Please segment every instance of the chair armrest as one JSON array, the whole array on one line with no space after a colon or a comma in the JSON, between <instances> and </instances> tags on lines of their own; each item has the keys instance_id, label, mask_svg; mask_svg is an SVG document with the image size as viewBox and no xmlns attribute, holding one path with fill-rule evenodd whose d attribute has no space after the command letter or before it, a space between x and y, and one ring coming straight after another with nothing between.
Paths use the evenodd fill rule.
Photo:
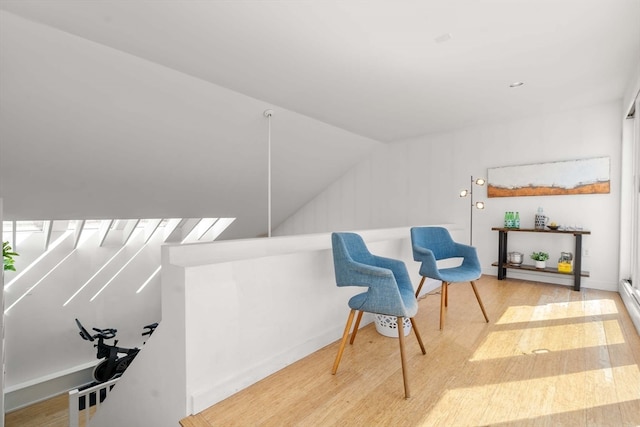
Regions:
<instances>
[{"instance_id":1,"label":"chair armrest","mask_svg":"<svg viewBox=\"0 0 640 427\"><path fill-rule=\"evenodd\" d=\"M472 256L476 254L476 248L472 246L460 243L455 242L454 244L455 248L455 252L457 256Z\"/></svg>"},{"instance_id":2,"label":"chair armrest","mask_svg":"<svg viewBox=\"0 0 640 427\"><path fill-rule=\"evenodd\" d=\"M463 265L472 266L478 269L481 268L476 248L475 247L459 243L455 243L456 252L459 256L463 257Z\"/></svg>"},{"instance_id":3,"label":"chair armrest","mask_svg":"<svg viewBox=\"0 0 640 427\"><path fill-rule=\"evenodd\" d=\"M395 259L378 256L374 255L374 259L377 264L381 267L386 268L392 271L394 277L396 282L399 287L404 288L410 289L412 293L414 292L406 265L403 261Z\"/></svg>"},{"instance_id":4,"label":"chair armrest","mask_svg":"<svg viewBox=\"0 0 640 427\"><path fill-rule=\"evenodd\" d=\"M377 283L381 281L386 281L393 278L393 273L391 270L384 268L361 263L354 261L349 261L336 266L336 284L339 286L353 286L370 287L372 282Z\"/></svg>"},{"instance_id":5,"label":"chair armrest","mask_svg":"<svg viewBox=\"0 0 640 427\"><path fill-rule=\"evenodd\" d=\"M336 276L338 286L355 286L368 287L368 292L357 295L350 300L349 307L369 312L397 316L409 316L413 311L405 306L402 298L400 286L391 268L384 268L387 266L397 269L402 278L402 266L405 270L404 275L408 278L408 274L403 263L374 256L376 262L380 262L381 266L375 266L352 261L341 264L341 270ZM408 293L413 298L412 287Z\"/></svg>"},{"instance_id":6,"label":"chair armrest","mask_svg":"<svg viewBox=\"0 0 640 427\"><path fill-rule=\"evenodd\" d=\"M374 259L379 267L391 270L396 278L397 279L400 277L408 277L408 273L406 265L403 261L396 259L388 258L374 255Z\"/></svg>"},{"instance_id":7,"label":"chair armrest","mask_svg":"<svg viewBox=\"0 0 640 427\"><path fill-rule=\"evenodd\" d=\"M421 260L422 257L427 256L433 256L433 254L431 250L426 248L415 245L413 245L412 248L414 254L414 258L416 261ZM417 257L420 259L415 259Z\"/></svg>"},{"instance_id":8,"label":"chair armrest","mask_svg":"<svg viewBox=\"0 0 640 427\"><path fill-rule=\"evenodd\" d=\"M392 270L394 274L399 273L406 271L406 266L404 262L400 260L374 255L373 256L377 266L381 268Z\"/></svg>"},{"instance_id":9,"label":"chair armrest","mask_svg":"<svg viewBox=\"0 0 640 427\"><path fill-rule=\"evenodd\" d=\"M437 264L435 256L431 250L420 246L413 245L414 260L422 262L419 271L421 276L427 277L438 280L442 280L439 273Z\"/></svg>"},{"instance_id":10,"label":"chair armrest","mask_svg":"<svg viewBox=\"0 0 640 427\"><path fill-rule=\"evenodd\" d=\"M368 297L366 300L367 307L366 311L382 314L397 316L401 315L405 317L411 313L404 304L403 300L402 293L407 293L414 299L414 291L406 269L406 265L402 261L373 255L373 261L378 266L373 266L357 263L360 271L369 273L363 274L366 278L369 289L367 293ZM361 267L365 267L365 270L360 270Z\"/></svg>"},{"instance_id":11,"label":"chair armrest","mask_svg":"<svg viewBox=\"0 0 640 427\"><path fill-rule=\"evenodd\" d=\"M350 264L351 268L359 273L371 276L388 277L392 276L392 272L391 269L383 266L376 266L353 261Z\"/></svg>"}]
</instances>

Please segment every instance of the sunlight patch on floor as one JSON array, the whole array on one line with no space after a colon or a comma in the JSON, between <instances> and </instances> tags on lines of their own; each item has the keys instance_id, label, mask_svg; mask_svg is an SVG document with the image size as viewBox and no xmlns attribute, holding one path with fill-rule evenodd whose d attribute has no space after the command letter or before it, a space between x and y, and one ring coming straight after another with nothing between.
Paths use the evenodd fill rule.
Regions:
<instances>
[{"instance_id":1,"label":"sunlight patch on floor","mask_svg":"<svg viewBox=\"0 0 640 427\"><path fill-rule=\"evenodd\" d=\"M640 399L640 371L637 365L627 365L613 368L584 371L568 374L516 381L509 381L481 386L465 387L447 390L422 422L423 426L438 425L452 425L459 416L458 411L465 411L463 419L476 419L479 426L549 416L606 405L634 401ZM451 408L459 408L453 412Z\"/></svg>"},{"instance_id":2,"label":"sunlight patch on floor","mask_svg":"<svg viewBox=\"0 0 640 427\"><path fill-rule=\"evenodd\" d=\"M592 300L578 301L556 303L551 303L533 306L512 306L507 309L498 321L496 321L496 325L526 322L571 318L600 315L615 314L619 313L616 307L615 301L611 299L596 299Z\"/></svg>"},{"instance_id":3,"label":"sunlight patch on floor","mask_svg":"<svg viewBox=\"0 0 640 427\"><path fill-rule=\"evenodd\" d=\"M563 325L490 332L469 360L475 361L520 356L538 352L542 349L549 353L562 351L621 344L625 342L624 337L617 320L607 320Z\"/></svg>"}]
</instances>

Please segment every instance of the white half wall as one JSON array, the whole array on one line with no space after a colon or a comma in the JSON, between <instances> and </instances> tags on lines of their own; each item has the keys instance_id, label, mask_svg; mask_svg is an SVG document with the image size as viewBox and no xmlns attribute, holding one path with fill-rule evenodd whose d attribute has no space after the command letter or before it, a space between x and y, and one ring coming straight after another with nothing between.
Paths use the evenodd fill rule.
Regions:
<instances>
[{"instance_id":1,"label":"white half wall","mask_svg":"<svg viewBox=\"0 0 640 427\"><path fill-rule=\"evenodd\" d=\"M407 226L429 223L454 223L466 229L461 239L464 244L469 242L470 200L458 196L461 189L469 188L471 176L486 178L487 168L607 156L611 159L611 190L609 194L496 198L487 199L486 187L474 187L474 200L484 200L487 208L473 213L473 244L477 247L484 274L497 275L497 268L490 265L497 260L498 233L490 228L503 226L504 211L520 211L522 228L533 228L534 214L539 206L558 224L579 225L593 233L583 238L583 247L590 255L583 258L583 270L590 271L591 276L583 279L581 286L616 291L618 283L620 200L621 141L621 100L587 108L504 123L470 127L451 132L426 136L385 145L361 162L274 230L274 235L322 232L353 228L358 229ZM573 236L542 236L522 233L509 239L509 250L523 252L526 258L531 252L542 250L549 252L553 262L565 251L574 252ZM508 276L568 285L572 284L572 278L542 273L514 273L510 270Z\"/></svg>"},{"instance_id":2,"label":"white half wall","mask_svg":"<svg viewBox=\"0 0 640 427\"><path fill-rule=\"evenodd\" d=\"M128 370L92 422L93 427L123 425L175 427L180 419L204 409L340 338L349 310L346 302L354 293L362 292L361 288L338 288L335 284L330 233L228 241L212 243L162 247L162 323L134 364ZM360 231L372 253L403 260L417 285L419 264L412 260L409 228ZM434 289L439 282L427 282L426 291ZM451 228L454 238L461 239L459 230ZM371 322L365 318L362 325Z\"/></svg>"}]
</instances>

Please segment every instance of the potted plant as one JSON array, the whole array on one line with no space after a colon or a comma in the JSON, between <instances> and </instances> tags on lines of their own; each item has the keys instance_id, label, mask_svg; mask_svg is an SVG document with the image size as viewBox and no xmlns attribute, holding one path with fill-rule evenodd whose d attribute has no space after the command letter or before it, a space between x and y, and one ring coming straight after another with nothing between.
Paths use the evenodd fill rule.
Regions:
<instances>
[{"instance_id":1,"label":"potted plant","mask_svg":"<svg viewBox=\"0 0 640 427\"><path fill-rule=\"evenodd\" d=\"M8 242L3 242L3 270L8 271L16 271L14 264L13 256L19 256L19 254L15 253L12 249Z\"/></svg>"},{"instance_id":2,"label":"potted plant","mask_svg":"<svg viewBox=\"0 0 640 427\"><path fill-rule=\"evenodd\" d=\"M542 269L546 267L546 262L549 258L549 254L545 252L539 251L541 252L533 252L530 256L535 262L535 266L536 268L540 268Z\"/></svg>"}]
</instances>

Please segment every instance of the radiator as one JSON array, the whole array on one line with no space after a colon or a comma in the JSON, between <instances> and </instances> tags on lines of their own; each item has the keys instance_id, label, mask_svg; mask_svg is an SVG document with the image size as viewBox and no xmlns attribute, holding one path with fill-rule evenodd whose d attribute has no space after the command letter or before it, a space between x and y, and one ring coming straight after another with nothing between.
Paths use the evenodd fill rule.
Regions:
<instances>
[{"instance_id":1,"label":"radiator","mask_svg":"<svg viewBox=\"0 0 640 427\"><path fill-rule=\"evenodd\" d=\"M79 427L80 425L87 426L89 421L109 394L119 378L115 378L106 382L95 385L91 384L89 386L69 391L69 427Z\"/></svg>"}]
</instances>

